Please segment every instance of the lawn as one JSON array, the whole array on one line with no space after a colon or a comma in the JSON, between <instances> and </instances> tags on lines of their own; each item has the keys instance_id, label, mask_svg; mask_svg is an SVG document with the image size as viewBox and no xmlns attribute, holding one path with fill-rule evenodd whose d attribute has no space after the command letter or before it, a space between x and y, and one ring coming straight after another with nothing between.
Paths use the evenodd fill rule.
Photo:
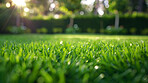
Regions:
<instances>
[{"instance_id":1,"label":"lawn","mask_svg":"<svg viewBox=\"0 0 148 83\"><path fill-rule=\"evenodd\" d=\"M44 82L49 83L66 83L64 82L71 83L99 83L148 83L148 36L122 36L111 35L113 36L105 35L92 35L85 34L81 35L77 34L67 35L62 34L50 35L45 35L34 34L30 35L0 35L0 83L44 83Z\"/></svg>"}]
</instances>

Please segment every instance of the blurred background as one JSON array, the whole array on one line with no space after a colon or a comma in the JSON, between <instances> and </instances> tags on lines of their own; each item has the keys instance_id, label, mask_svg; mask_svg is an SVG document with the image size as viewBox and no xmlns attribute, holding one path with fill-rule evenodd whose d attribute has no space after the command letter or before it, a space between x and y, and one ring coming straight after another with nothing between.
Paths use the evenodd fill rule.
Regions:
<instances>
[{"instance_id":1,"label":"blurred background","mask_svg":"<svg viewBox=\"0 0 148 83\"><path fill-rule=\"evenodd\" d=\"M48 34L68 33L72 34L77 33L85 33L104 34L108 34L131 35L148 35L148 0L0 0L0 33L3 34L22 34L26 33L27 34L31 33Z\"/></svg>"}]
</instances>

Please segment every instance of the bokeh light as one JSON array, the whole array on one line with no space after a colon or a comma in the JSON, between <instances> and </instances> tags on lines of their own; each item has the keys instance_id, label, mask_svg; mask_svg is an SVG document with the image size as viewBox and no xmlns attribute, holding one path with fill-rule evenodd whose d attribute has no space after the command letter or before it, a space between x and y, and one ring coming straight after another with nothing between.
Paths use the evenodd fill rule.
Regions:
<instances>
[{"instance_id":1,"label":"bokeh light","mask_svg":"<svg viewBox=\"0 0 148 83\"><path fill-rule=\"evenodd\" d=\"M24 8L25 13L26 12L29 12L29 8Z\"/></svg>"},{"instance_id":2,"label":"bokeh light","mask_svg":"<svg viewBox=\"0 0 148 83\"><path fill-rule=\"evenodd\" d=\"M6 5L7 9L8 8L11 6L9 2L7 2Z\"/></svg>"},{"instance_id":3,"label":"bokeh light","mask_svg":"<svg viewBox=\"0 0 148 83\"><path fill-rule=\"evenodd\" d=\"M97 13L98 11L99 15L102 15L100 16L104 15L104 11L100 8L98 8Z\"/></svg>"}]
</instances>

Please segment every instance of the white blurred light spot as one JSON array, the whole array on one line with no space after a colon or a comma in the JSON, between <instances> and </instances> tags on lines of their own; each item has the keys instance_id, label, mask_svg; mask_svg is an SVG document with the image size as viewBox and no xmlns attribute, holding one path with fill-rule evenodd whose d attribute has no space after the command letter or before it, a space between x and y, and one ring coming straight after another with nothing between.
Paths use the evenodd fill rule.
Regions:
<instances>
[{"instance_id":1,"label":"white blurred light spot","mask_svg":"<svg viewBox=\"0 0 148 83\"><path fill-rule=\"evenodd\" d=\"M82 4L89 5L93 5L95 1L96 0L82 0L81 3Z\"/></svg>"},{"instance_id":2,"label":"white blurred light spot","mask_svg":"<svg viewBox=\"0 0 148 83\"><path fill-rule=\"evenodd\" d=\"M55 13L54 18L58 19L60 17L57 13L56 15Z\"/></svg>"},{"instance_id":3,"label":"white blurred light spot","mask_svg":"<svg viewBox=\"0 0 148 83\"><path fill-rule=\"evenodd\" d=\"M108 8L109 8L109 2L110 1L106 0L104 2L105 7Z\"/></svg>"},{"instance_id":4,"label":"white blurred light spot","mask_svg":"<svg viewBox=\"0 0 148 83\"><path fill-rule=\"evenodd\" d=\"M61 41L60 44L63 44L63 41Z\"/></svg>"},{"instance_id":5,"label":"white blurred light spot","mask_svg":"<svg viewBox=\"0 0 148 83\"><path fill-rule=\"evenodd\" d=\"M72 64L70 63L72 62L68 61L68 65Z\"/></svg>"},{"instance_id":6,"label":"white blurred light spot","mask_svg":"<svg viewBox=\"0 0 148 83\"><path fill-rule=\"evenodd\" d=\"M26 12L29 12L29 8L24 8L25 13Z\"/></svg>"},{"instance_id":7,"label":"white blurred light spot","mask_svg":"<svg viewBox=\"0 0 148 83\"><path fill-rule=\"evenodd\" d=\"M132 46L131 42L130 45L131 46Z\"/></svg>"},{"instance_id":8,"label":"white blurred light spot","mask_svg":"<svg viewBox=\"0 0 148 83\"><path fill-rule=\"evenodd\" d=\"M55 8L55 4L53 2L50 6L51 8Z\"/></svg>"},{"instance_id":9,"label":"white blurred light spot","mask_svg":"<svg viewBox=\"0 0 148 83\"><path fill-rule=\"evenodd\" d=\"M97 66L93 67L97 70L99 67L100 66Z\"/></svg>"},{"instance_id":10,"label":"white blurred light spot","mask_svg":"<svg viewBox=\"0 0 148 83\"><path fill-rule=\"evenodd\" d=\"M7 2L6 5L7 9L8 8L11 6L9 2Z\"/></svg>"},{"instance_id":11,"label":"white blurred light spot","mask_svg":"<svg viewBox=\"0 0 148 83\"><path fill-rule=\"evenodd\" d=\"M100 74L99 76L101 79L105 77L105 75L104 74Z\"/></svg>"},{"instance_id":12,"label":"white blurred light spot","mask_svg":"<svg viewBox=\"0 0 148 83\"><path fill-rule=\"evenodd\" d=\"M102 15L100 16L104 15L104 11L102 9L98 8L97 13L98 11L99 15Z\"/></svg>"}]
</instances>

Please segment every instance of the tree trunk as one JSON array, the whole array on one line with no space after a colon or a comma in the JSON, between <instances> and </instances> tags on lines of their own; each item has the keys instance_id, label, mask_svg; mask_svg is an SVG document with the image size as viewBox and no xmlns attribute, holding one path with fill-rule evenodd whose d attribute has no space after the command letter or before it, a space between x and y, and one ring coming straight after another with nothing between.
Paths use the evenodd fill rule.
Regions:
<instances>
[{"instance_id":1,"label":"tree trunk","mask_svg":"<svg viewBox=\"0 0 148 83\"><path fill-rule=\"evenodd\" d=\"M115 28L118 29L119 27L119 16L118 12L116 12L115 17Z\"/></svg>"},{"instance_id":2,"label":"tree trunk","mask_svg":"<svg viewBox=\"0 0 148 83\"><path fill-rule=\"evenodd\" d=\"M19 27L20 27L20 14L18 12L16 19L16 26Z\"/></svg>"},{"instance_id":3,"label":"tree trunk","mask_svg":"<svg viewBox=\"0 0 148 83\"><path fill-rule=\"evenodd\" d=\"M71 17L70 16L70 21L68 25L68 27L73 27L74 21L75 20Z\"/></svg>"}]
</instances>

